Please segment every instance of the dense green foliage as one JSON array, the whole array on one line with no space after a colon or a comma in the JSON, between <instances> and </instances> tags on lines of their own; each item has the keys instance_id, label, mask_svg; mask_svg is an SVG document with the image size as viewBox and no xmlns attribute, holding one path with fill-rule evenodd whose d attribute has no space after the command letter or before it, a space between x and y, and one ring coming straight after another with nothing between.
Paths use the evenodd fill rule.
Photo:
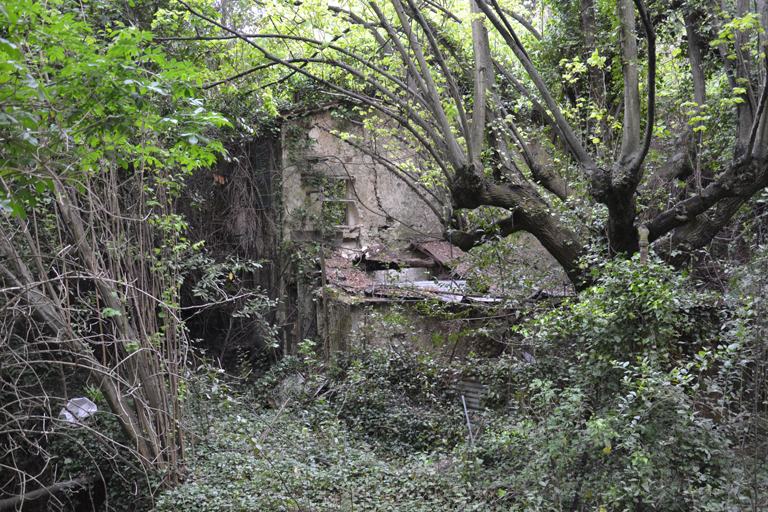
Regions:
<instances>
[{"instance_id":1,"label":"dense green foliage","mask_svg":"<svg viewBox=\"0 0 768 512\"><path fill-rule=\"evenodd\" d=\"M200 132L211 125L223 126L226 120L205 110L196 90L196 69L188 63L167 59L160 49L148 47L152 33L118 23L102 27L81 19L77 10L67 2L42 4L35 2L17 1L5 5L3 11L5 36L1 44L2 65L0 102L4 107L0 123L3 131L2 160L2 204L17 215L24 215L26 203L34 207L36 197L47 187L53 191L55 180L84 181L89 174L98 175L100 171L131 167L135 169L178 169L188 171L211 164L222 145L201 137ZM174 176L166 184L175 187L179 178Z\"/></svg>"},{"instance_id":2,"label":"dense green foliage","mask_svg":"<svg viewBox=\"0 0 768 512\"><path fill-rule=\"evenodd\" d=\"M459 119L478 108L471 68L473 40L469 3L422 5L429 19L409 26L439 37L446 68L427 55L438 89L432 111L401 86L419 74L405 71L419 40L398 56L391 45L408 40L393 3L384 5L380 18L397 27L376 31L319 2L133 2L129 3L13 0L0 5L0 492L12 496L84 475L103 482L106 510L247 510L730 511L765 508L768 497L768 350L765 319L766 247L762 245L766 192L744 193L727 206L685 221L724 221L705 243L678 253L670 239L656 246L677 268L652 255L648 264L613 257L608 207L593 200L589 180L545 118L553 113L528 91L536 88L498 32L490 31L493 58L521 77L517 86L500 74L492 85L505 122L520 124L522 135L507 139L509 172L502 176L498 147L480 143L480 176L508 189L514 177L532 187L543 211L582 246L573 262L592 285L577 296L536 307L515 294L562 282L542 267L522 272L501 219L522 210L490 204L454 209L448 192L455 174L424 139L441 111L447 118L441 138L470 146ZM277 321L278 293L256 285L289 272L307 290L307 303L320 304L318 268L324 249L320 244L263 249L290 228L253 214L241 232L228 231L242 213L268 208L254 199L250 143L283 138L285 153L297 166L312 143L300 121L288 127L280 115L333 101L333 120L358 126L398 157L393 171L424 191L448 232L474 227L478 245L468 258L470 286L502 295L499 317L513 305L516 326L490 320L488 330L459 331L446 339L454 345L493 332L497 359L475 354L447 359L411 345L405 316L383 314L372 328L388 347L351 343L346 352L327 355L321 338L304 340L296 355L280 356L278 341L294 317L290 311ZM702 21L699 36L713 50L702 57L708 104L694 105L686 19L707 9L690 1L682 11L657 1L649 6L658 35L659 70L654 138L637 198L637 221L644 222L717 184L734 158L733 147L749 82L766 82L758 71L733 83L713 48L735 61L739 37L750 52L764 40L760 19L750 12L735 16L735 4ZM600 168L610 168L621 146L623 86L618 18L612 1L503 4L530 15L537 25L520 37L579 140ZM568 183L573 195L556 202L519 149L527 140ZM101 411L77 427L58 419L58 411L74 396L90 396ZM484 411L464 413L459 381L474 376L489 386ZM341 223L343 206L317 217L294 211L299 223L320 222L321 231ZM68 491L50 500L50 507L66 509L90 499ZM438 303L424 302L413 309L427 316L451 315ZM312 176L313 186L334 197L339 183ZM678 169L659 179L675 152L684 153ZM596 17L589 33L579 16L587 5ZM640 40L639 66L648 67L647 42ZM365 143L338 129L339 143ZM226 375L221 362L243 375Z\"/></svg>"},{"instance_id":3,"label":"dense green foliage","mask_svg":"<svg viewBox=\"0 0 768 512\"><path fill-rule=\"evenodd\" d=\"M765 341L754 334L762 321L748 308L716 306L715 296L696 294L690 283L655 261L646 268L632 261L603 265L596 286L579 299L526 324L537 354L533 364L513 350L498 360L471 359L448 366L427 355L388 350L339 354L327 371L321 371L308 345L299 359L286 359L252 387L240 385L207 400L211 409L190 481L162 498L158 510L315 510L737 510L758 505L765 496L768 472L761 441L766 434L763 409L764 391L754 386L754 371L764 366ZM476 442L470 442L456 384L461 375L481 376L491 387L485 412L471 414ZM289 403L266 435L277 410L263 410L265 396L275 396L277 407ZM725 397L744 395L739 404Z\"/></svg>"}]
</instances>

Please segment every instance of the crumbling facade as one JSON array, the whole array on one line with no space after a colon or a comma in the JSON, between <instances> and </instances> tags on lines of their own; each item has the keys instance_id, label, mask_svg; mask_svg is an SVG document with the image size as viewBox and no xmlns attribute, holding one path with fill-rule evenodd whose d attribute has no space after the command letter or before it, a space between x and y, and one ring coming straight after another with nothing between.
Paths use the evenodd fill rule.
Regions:
<instances>
[{"instance_id":1,"label":"crumbling facade","mask_svg":"<svg viewBox=\"0 0 768 512\"><path fill-rule=\"evenodd\" d=\"M403 150L399 141L379 135L383 132L365 128L367 123L337 116L332 104L309 111L288 114L282 130L282 167L280 178L282 260L278 266L281 271L280 316L285 353L294 353L302 339L322 340L326 353L355 346L371 346L395 342L440 348L450 359L465 350L487 337L503 338L510 327L502 318L518 319L519 314L501 298L509 291L492 287L479 291L465 281L471 273L463 251L442 239L444 223L435 204L449 204L447 198L441 198L439 186L427 193L412 188L385 161L410 162L415 170L421 164L419 152ZM417 305L429 303L448 314L428 315ZM494 315L497 334L476 327L485 326L487 315ZM475 320L467 321L447 320L461 316ZM502 306L505 313L487 313ZM536 243L538 253L550 258Z\"/></svg>"},{"instance_id":2,"label":"crumbling facade","mask_svg":"<svg viewBox=\"0 0 768 512\"><path fill-rule=\"evenodd\" d=\"M321 241L354 251L376 246L398 249L417 237L441 237L442 223L416 191L409 187L405 181L363 152L342 141L337 133L342 131L374 150L379 150L362 124L347 120L338 120L333 117L333 111L331 107L310 113L299 119L289 120L283 131L282 199L286 224L290 229L284 234L293 241ZM417 158L404 152L397 158Z\"/></svg>"},{"instance_id":3,"label":"crumbling facade","mask_svg":"<svg viewBox=\"0 0 768 512\"><path fill-rule=\"evenodd\" d=\"M401 150L394 154L385 141L372 140L377 136L361 122L338 118L334 113L334 104L288 118L283 129L283 165L281 183L283 242L291 249L286 256L293 271L286 273L283 294L286 307L283 321L286 352L292 352L301 340L314 337L324 339L328 350L343 349L354 340L373 340L369 318L400 300L393 290L403 282L426 282L438 277L450 277L450 268L415 246L414 241L440 240L444 225L432 207L428 206L420 192L409 187L408 183L356 144L396 159L417 159L418 155ZM353 139L357 144L343 142L340 132ZM420 331L434 330L434 326L423 325ZM412 320L424 325L424 319ZM462 252L454 247L457 256ZM318 288L325 291L318 296Z\"/></svg>"}]
</instances>

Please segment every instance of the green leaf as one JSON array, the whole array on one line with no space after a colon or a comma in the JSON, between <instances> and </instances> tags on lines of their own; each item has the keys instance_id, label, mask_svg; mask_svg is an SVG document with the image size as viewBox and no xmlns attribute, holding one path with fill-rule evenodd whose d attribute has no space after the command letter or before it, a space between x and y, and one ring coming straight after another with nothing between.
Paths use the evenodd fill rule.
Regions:
<instances>
[{"instance_id":1,"label":"green leaf","mask_svg":"<svg viewBox=\"0 0 768 512\"><path fill-rule=\"evenodd\" d=\"M0 210L1 210L7 213L13 213L14 210L12 206L12 202L10 198L6 198L4 199L0 199Z\"/></svg>"},{"instance_id":2,"label":"green leaf","mask_svg":"<svg viewBox=\"0 0 768 512\"><path fill-rule=\"evenodd\" d=\"M117 316L122 316L120 312L112 308L107 307L103 309L101 313L103 318L111 318Z\"/></svg>"}]
</instances>

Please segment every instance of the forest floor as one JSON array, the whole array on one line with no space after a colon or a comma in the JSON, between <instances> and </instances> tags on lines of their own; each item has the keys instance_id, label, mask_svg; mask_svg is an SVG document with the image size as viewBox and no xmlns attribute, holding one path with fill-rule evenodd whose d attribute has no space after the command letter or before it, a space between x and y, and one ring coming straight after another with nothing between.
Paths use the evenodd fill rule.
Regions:
<instances>
[{"instance_id":1,"label":"forest floor","mask_svg":"<svg viewBox=\"0 0 768 512\"><path fill-rule=\"evenodd\" d=\"M295 384L297 361L290 361L255 385L217 381L200 390L200 433L184 484L162 496L155 510L213 511L218 510L301 510L305 511L366 510L430 511L443 510L510 510L506 457L511 432L499 430L503 424L512 429L515 422L499 411L472 412L470 418L476 440L470 441L463 408L449 388L443 386L431 394L419 388L420 397L409 397L406 388L413 381L387 385L368 374L364 380L353 370L342 379L321 374L310 375L302 385ZM277 408L269 408L266 396L279 397L282 402ZM266 393L260 392L277 381L294 383L285 385ZM489 449L496 453L493 461L486 456ZM380 393L374 392L371 385L378 386ZM290 378L284 378L290 366Z\"/></svg>"}]
</instances>

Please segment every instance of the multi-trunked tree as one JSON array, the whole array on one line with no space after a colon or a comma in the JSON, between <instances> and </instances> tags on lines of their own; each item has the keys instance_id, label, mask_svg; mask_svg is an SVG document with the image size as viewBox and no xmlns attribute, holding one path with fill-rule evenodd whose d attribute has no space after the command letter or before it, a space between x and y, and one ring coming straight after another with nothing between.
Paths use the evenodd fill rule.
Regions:
<instances>
[{"instance_id":1,"label":"multi-trunked tree","mask_svg":"<svg viewBox=\"0 0 768 512\"><path fill-rule=\"evenodd\" d=\"M667 254L689 254L709 244L745 203L768 184L765 153L768 136L763 44L768 18L766 2L726 4L685 2L678 16L664 4L622 0L610 6L583 0L575 26L592 54L586 65L578 59L560 62L562 81L554 84L552 68L541 56L552 42L506 4L482 0L448 8L433 2L395 0L326 7L332 16L318 16L319 5L274 6L261 12L247 33L222 23L182 2L191 13L211 24L207 41L221 39L255 51L251 57L256 66L212 85L218 85L269 69L272 74L256 83L283 86L298 75L309 78L331 95L356 103L361 110L398 121L404 143L418 147L430 166L442 174L440 185L450 192L450 204L433 204L442 214L446 238L465 249L519 231L531 232L561 265L577 288L588 282L578 264L593 240L602 240L608 256L638 253L640 225L646 227L648 240ZM648 151L664 143L658 105L657 30L676 33L671 44L668 36L661 49L664 57L681 55L674 46L687 39L688 60L676 64L690 75L695 102L676 106L689 111L678 131L682 145L665 155L669 164L660 172L649 172ZM720 123L734 128L734 135L716 133L726 157L710 158L702 180L703 131L707 129L707 82L722 84ZM522 99L551 130L565 159L543 155L529 119L516 114L514 104ZM691 175L685 194L671 193L663 205L649 208L649 177L675 190ZM408 164L379 158L382 164L420 188L427 181ZM589 116L572 115L577 105L584 105L577 92L589 98L592 109L583 109ZM495 216L476 215L484 224L472 226L465 212L486 210ZM366 152L366 142L339 132L340 138ZM584 220L592 215L598 205L599 223ZM576 11L562 7L558 14L564 17ZM291 31L278 28L294 19ZM432 202L437 195L424 194L424 199ZM195 40L200 36L169 38Z\"/></svg>"}]
</instances>

